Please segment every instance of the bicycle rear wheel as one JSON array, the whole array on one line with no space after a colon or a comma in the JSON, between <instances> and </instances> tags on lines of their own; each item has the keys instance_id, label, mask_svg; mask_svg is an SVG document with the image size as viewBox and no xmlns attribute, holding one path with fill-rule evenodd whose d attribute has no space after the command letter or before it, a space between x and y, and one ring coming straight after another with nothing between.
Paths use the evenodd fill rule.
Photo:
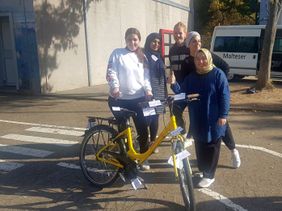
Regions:
<instances>
[{"instance_id":1,"label":"bicycle rear wheel","mask_svg":"<svg viewBox=\"0 0 282 211\"><path fill-rule=\"evenodd\" d=\"M182 160L183 167L182 169L178 169L178 174L180 186L181 191L185 206L186 210L193 211L197 210L196 209L196 205L195 201L193 184L192 180L192 176L190 171L190 167L188 158L186 158ZM184 148L183 143L179 141L176 149L176 153L179 153L184 150Z\"/></svg>"},{"instance_id":2,"label":"bicycle rear wheel","mask_svg":"<svg viewBox=\"0 0 282 211\"><path fill-rule=\"evenodd\" d=\"M117 131L111 127L106 125L96 125L87 132L85 136L81 145L80 154L80 165L83 173L87 180L91 182L95 186L101 188L109 186L113 184L118 177L119 169L118 167L108 163L98 160L96 155L99 150L103 147L109 144L113 144L109 150L116 153L120 153L120 149L118 144L112 143L111 139L117 135ZM107 160L114 159L114 157L108 153L103 153L99 156Z\"/></svg>"}]
</instances>

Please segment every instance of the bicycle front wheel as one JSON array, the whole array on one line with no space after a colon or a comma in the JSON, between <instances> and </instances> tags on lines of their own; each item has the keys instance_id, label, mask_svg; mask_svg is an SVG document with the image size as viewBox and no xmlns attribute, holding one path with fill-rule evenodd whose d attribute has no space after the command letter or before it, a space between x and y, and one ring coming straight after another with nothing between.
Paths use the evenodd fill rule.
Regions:
<instances>
[{"instance_id":1,"label":"bicycle front wheel","mask_svg":"<svg viewBox=\"0 0 282 211\"><path fill-rule=\"evenodd\" d=\"M101 188L109 186L113 184L118 177L119 169L117 166L101 161L97 159L97 154L101 148L107 145L112 144L112 145L108 150L116 153L120 153L120 149L118 144L115 144L110 140L117 135L117 131L111 127L106 125L96 125L87 132L85 136L81 145L80 154L80 165L83 173L87 180L91 182L95 186ZM104 160L109 160L114 158L111 154L107 153L100 154Z\"/></svg>"},{"instance_id":2,"label":"bicycle front wheel","mask_svg":"<svg viewBox=\"0 0 282 211\"><path fill-rule=\"evenodd\" d=\"M191 169L190 166L188 158L186 158L182 160L183 167L182 169L178 169L178 174L180 186L181 191L185 206L186 210L193 211L197 210L196 209L196 206L194 194L194 190L193 186L192 177L190 169ZM183 151L184 149L183 143L179 141L176 149L176 153L179 153Z\"/></svg>"}]
</instances>

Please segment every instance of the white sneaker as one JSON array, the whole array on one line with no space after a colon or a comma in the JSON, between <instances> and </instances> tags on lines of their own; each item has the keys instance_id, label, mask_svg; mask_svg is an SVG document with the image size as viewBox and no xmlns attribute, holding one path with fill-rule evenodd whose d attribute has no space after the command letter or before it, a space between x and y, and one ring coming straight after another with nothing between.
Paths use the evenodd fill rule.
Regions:
<instances>
[{"instance_id":1,"label":"white sneaker","mask_svg":"<svg viewBox=\"0 0 282 211\"><path fill-rule=\"evenodd\" d=\"M150 170L150 166L148 161L147 160L145 161L141 164L141 170L146 171L146 170Z\"/></svg>"},{"instance_id":2,"label":"white sneaker","mask_svg":"<svg viewBox=\"0 0 282 211\"><path fill-rule=\"evenodd\" d=\"M202 179L198 184L199 187L202 188L206 188L210 186L215 180L213 177L213 179L207 178L202 178Z\"/></svg>"},{"instance_id":3,"label":"white sneaker","mask_svg":"<svg viewBox=\"0 0 282 211\"><path fill-rule=\"evenodd\" d=\"M233 168L239 168L241 164L241 161L239 153L237 149L233 149L235 150L231 150L231 159Z\"/></svg>"},{"instance_id":4,"label":"white sneaker","mask_svg":"<svg viewBox=\"0 0 282 211\"><path fill-rule=\"evenodd\" d=\"M155 154L159 153L159 151L158 147L153 151Z\"/></svg>"}]
</instances>

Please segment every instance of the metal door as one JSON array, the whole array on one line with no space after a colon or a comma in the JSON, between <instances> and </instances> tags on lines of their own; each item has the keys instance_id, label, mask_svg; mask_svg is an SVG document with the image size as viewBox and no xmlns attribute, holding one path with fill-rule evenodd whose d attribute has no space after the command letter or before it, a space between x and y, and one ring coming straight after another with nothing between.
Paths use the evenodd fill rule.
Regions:
<instances>
[{"instance_id":1,"label":"metal door","mask_svg":"<svg viewBox=\"0 0 282 211\"><path fill-rule=\"evenodd\" d=\"M0 86L17 86L17 71L14 44L13 40L14 38L11 29L10 17L8 16L1 16L0 14Z\"/></svg>"}]
</instances>

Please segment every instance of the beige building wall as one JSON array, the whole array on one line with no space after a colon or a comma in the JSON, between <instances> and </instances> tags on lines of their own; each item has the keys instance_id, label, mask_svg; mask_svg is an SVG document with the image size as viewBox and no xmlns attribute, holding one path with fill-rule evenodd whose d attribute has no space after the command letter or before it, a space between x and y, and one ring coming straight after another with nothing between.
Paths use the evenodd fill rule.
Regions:
<instances>
[{"instance_id":1,"label":"beige building wall","mask_svg":"<svg viewBox=\"0 0 282 211\"><path fill-rule=\"evenodd\" d=\"M76 5L70 5L74 8L69 9L66 5L60 5L58 0L48 0L48 4L42 0L34 0L34 7L37 12L36 21L38 27L39 53L43 92L54 92L82 87L102 84L106 83L105 77L107 64L108 59L113 49L125 46L124 33L128 27L135 27L139 29L141 33L143 45L147 35L152 32L158 32L160 28L168 29L172 29L175 23L181 21L188 24L188 16L189 0L105 0L95 1L90 4L86 12L86 22L83 21L83 10L79 11L78 7L83 5L78 0ZM77 16L70 15L77 10ZM70 26L71 30L66 28Z\"/></svg>"}]
</instances>

